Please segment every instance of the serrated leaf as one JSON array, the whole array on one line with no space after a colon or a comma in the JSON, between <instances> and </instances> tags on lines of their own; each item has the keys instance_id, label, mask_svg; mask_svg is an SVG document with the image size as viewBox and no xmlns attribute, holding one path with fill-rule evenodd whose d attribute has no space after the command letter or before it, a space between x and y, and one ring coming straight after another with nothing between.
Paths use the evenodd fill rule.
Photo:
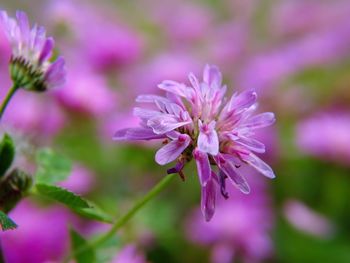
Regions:
<instances>
[{"instance_id":1,"label":"serrated leaf","mask_svg":"<svg viewBox=\"0 0 350 263\"><path fill-rule=\"evenodd\" d=\"M5 134L0 144L0 177L4 176L6 172L11 165L15 156L15 146L13 141L11 137L7 134Z\"/></svg>"},{"instance_id":2,"label":"serrated leaf","mask_svg":"<svg viewBox=\"0 0 350 263\"><path fill-rule=\"evenodd\" d=\"M107 223L112 223L112 218L107 214L95 205L91 203L89 208L85 208L75 209L74 211L80 215L89 219L95 220Z\"/></svg>"},{"instance_id":3,"label":"serrated leaf","mask_svg":"<svg viewBox=\"0 0 350 263\"><path fill-rule=\"evenodd\" d=\"M76 255L75 256L76 262L79 263L92 263L96 262L96 255L94 250L90 247L87 248L87 249L80 253ZM70 228L70 233L71 245L73 252L78 250L83 247L87 246L87 241L78 233L74 230Z\"/></svg>"},{"instance_id":4,"label":"serrated leaf","mask_svg":"<svg viewBox=\"0 0 350 263\"><path fill-rule=\"evenodd\" d=\"M0 211L0 222L2 230L3 231L16 229L18 227L16 223L9 218L4 212Z\"/></svg>"},{"instance_id":5,"label":"serrated leaf","mask_svg":"<svg viewBox=\"0 0 350 263\"><path fill-rule=\"evenodd\" d=\"M51 199L59 202L73 209L89 208L89 204L83 199L79 196L74 193L69 191L66 189L57 186L44 184L36 184L36 189L39 194L47 197Z\"/></svg>"},{"instance_id":6,"label":"serrated leaf","mask_svg":"<svg viewBox=\"0 0 350 263\"><path fill-rule=\"evenodd\" d=\"M63 181L71 174L72 164L70 160L64 156L53 151L50 149L46 148L41 150L37 153L36 158L37 166L38 166L36 174L36 179L38 183L50 184L54 184L58 182Z\"/></svg>"}]
</instances>

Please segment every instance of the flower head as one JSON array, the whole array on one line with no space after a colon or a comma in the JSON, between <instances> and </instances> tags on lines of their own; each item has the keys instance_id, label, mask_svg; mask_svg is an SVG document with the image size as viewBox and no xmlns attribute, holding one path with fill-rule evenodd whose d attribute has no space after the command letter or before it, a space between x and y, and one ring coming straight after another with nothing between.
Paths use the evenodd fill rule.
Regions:
<instances>
[{"instance_id":1,"label":"flower head","mask_svg":"<svg viewBox=\"0 0 350 263\"><path fill-rule=\"evenodd\" d=\"M271 125L275 120L274 114L269 112L253 115L256 108L257 93L251 90L245 91L240 94L234 94L229 100L225 101L226 86L222 86L222 75L216 66L207 65L204 70L202 83L191 73L189 79L191 86L173 81L167 80L158 85L160 89L166 91L166 97L154 95L142 95L137 98L137 102L150 104L154 108L135 108L133 113L141 119L141 127L120 130L115 135L114 140L140 140L165 139L165 144L156 154L155 159L158 164L163 165L177 160L175 167L169 169L168 173L178 173L183 176L182 170L185 164L194 158L196 163L200 182L202 189L202 211L207 222L212 218L215 208L216 189L219 187L223 196L227 199L226 182L227 177L241 192L248 194L250 190L248 185L239 168L243 165L250 165L264 175L270 178L274 178L274 174L271 168L252 152L261 153L265 152L264 144L252 138L255 130ZM216 165L217 169L213 169Z\"/></svg>"},{"instance_id":2,"label":"flower head","mask_svg":"<svg viewBox=\"0 0 350 263\"><path fill-rule=\"evenodd\" d=\"M65 78L64 61L62 57L57 58L54 62L50 61L53 53L54 41L51 37L46 38L46 33L43 27L35 25L31 29L30 27L27 15L21 11L17 11L16 15L17 20L8 16L6 12L0 10L0 22L11 45L12 49L12 54L10 64L10 69L11 77L17 87L20 87L28 90L37 91L44 91L51 87L59 85L63 83Z\"/></svg>"}]
</instances>

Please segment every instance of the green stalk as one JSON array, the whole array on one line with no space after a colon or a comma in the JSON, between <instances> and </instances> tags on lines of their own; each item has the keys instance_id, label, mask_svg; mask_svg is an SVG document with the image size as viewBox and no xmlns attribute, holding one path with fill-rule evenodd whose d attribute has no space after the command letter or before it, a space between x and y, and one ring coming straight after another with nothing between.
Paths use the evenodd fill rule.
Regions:
<instances>
[{"instance_id":1,"label":"green stalk","mask_svg":"<svg viewBox=\"0 0 350 263\"><path fill-rule=\"evenodd\" d=\"M142 198L135 203L127 213L120 217L120 219L115 222L110 230L95 240L88 244L75 251L70 255L66 258L65 262L69 262L71 258L80 254L90 248L96 248L100 246L115 235L115 233L129 221L142 207L161 192L171 181L171 180L177 176L177 174L170 174L166 176L157 184Z\"/></svg>"},{"instance_id":2,"label":"green stalk","mask_svg":"<svg viewBox=\"0 0 350 263\"><path fill-rule=\"evenodd\" d=\"M9 91L7 95L0 108L0 121L8 104L11 99L15 93L18 89L19 88L15 85L13 85Z\"/></svg>"}]
</instances>

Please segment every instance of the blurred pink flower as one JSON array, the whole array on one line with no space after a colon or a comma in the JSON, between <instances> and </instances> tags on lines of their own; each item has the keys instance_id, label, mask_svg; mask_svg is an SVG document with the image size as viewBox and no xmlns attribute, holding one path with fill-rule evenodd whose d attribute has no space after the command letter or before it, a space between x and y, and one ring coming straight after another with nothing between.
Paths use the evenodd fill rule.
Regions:
<instances>
[{"instance_id":1,"label":"blurred pink flower","mask_svg":"<svg viewBox=\"0 0 350 263\"><path fill-rule=\"evenodd\" d=\"M131 71L124 72L124 76L121 76L125 86L130 87L126 92L134 97L140 93L152 92L157 92L156 86L164 79L176 79L180 81L186 81L188 72L194 69L194 72L199 71L199 64L195 58L188 53L180 51L174 51L167 53L158 53L153 59L142 64L140 66L130 70ZM135 76L139 76L136 79Z\"/></svg>"},{"instance_id":2,"label":"blurred pink flower","mask_svg":"<svg viewBox=\"0 0 350 263\"><path fill-rule=\"evenodd\" d=\"M140 35L135 32L124 23L116 16L116 12L111 12L107 6L102 6L96 3L76 0L72 1L54 1L48 8L49 20L53 26L62 27L62 24L68 30L66 48L80 52L80 57L84 57L87 61L91 68L99 70L112 70L117 67L126 65L131 63L138 59L142 52L142 48L143 44Z\"/></svg>"},{"instance_id":3,"label":"blurred pink flower","mask_svg":"<svg viewBox=\"0 0 350 263\"><path fill-rule=\"evenodd\" d=\"M96 22L94 27L84 27L85 30L82 41L89 44L84 45L87 58L93 67L102 70L106 70L110 69L133 62L140 56L142 44L141 41L137 35L126 28L127 27L118 26L114 24L105 24Z\"/></svg>"},{"instance_id":4,"label":"blurred pink flower","mask_svg":"<svg viewBox=\"0 0 350 263\"><path fill-rule=\"evenodd\" d=\"M144 255L142 253L138 252L135 246L131 244L126 246L119 251L117 255L111 262L112 263L145 263L147 262Z\"/></svg>"},{"instance_id":5,"label":"blurred pink flower","mask_svg":"<svg viewBox=\"0 0 350 263\"><path fill-rule=\"evenodd\" d=\"M245 87L254 87L257 89L266 88L274 88L281 82L291 76L311 67L320 67L341 61L350 56L350 24L342 24L335 28L324 32L317 32L308 35L302 38L275 48L270 51L263 52L251 58L246 63L239 74L238 81L239 85Z\"/></svg>"},{"instance_id":6,"label":"blurred pink flower","mask_svg":"<svg viewBox=\"0 0 350 263\"><path fill-rule=\"evenodd\" d=\"M326 1L304 0L283 0L274 5L273 5L271 17L271 27L274 33L282 36L291 35L297 35L332 29L333 27L337 27L339 24L347 22L350 9L350 3L347 1ZM298 19L294 18L298 17Z\"/></svg>"},{"instance_id":7,"label":"blurred pink flower","mask_svg":"<svg viewBox=\"0 0 350 263\"><path fill-rule=\"evenodd\" d=\"M296 142L300 150L304 152L324 159L342 163L349 166L350 158L350 112L334 111L319 113L299 123L296 130Z\"/></svg>"},{"instance_id":8,"label":"blurred pink flower","mask_svg":"<svg viewBox=\"0 0 350 263\"><path fill-rule=\"evenodd\" d=\"M30 136L43 135L48 138L50 138L58 132L64 126L65 117L59 106L55 102L49 94L45 94L45 98L37 94L26 93L19 91L14 97L6 111L3 120L6 124Z\"/></svg>"},{"instance_id":9,"label":"blurred pink flower","mask_svg":"<svg viewBox=\"0 0 350 263\"><path fill-rule=\"evenodd\" d=\"M285 203L283 211L284 215L290 224L301 231L308 233L317 237L323 238L327 238L331 236L334 232L334 226L331 221L326 218L320 214L312 210L304 204L296 200L290 200Z\"/></svg>"},{"instance_id":10,"label":"blurred pink flower","mask_svg":"<svg viewBox=\"0 0 350 263\"><path fill-rule=\"evenodd\" d=\"M184 1L156 1L152 10L154 14L153 16L157 24L161 26L162 31L165 31L167 35L171 40L171 44L179 44L183 46L187 40L188 41L197 40L205 36L212 23L212 14L209 9L206 9L204 5L200 5ZM176 17L176 19L171 19L171 17Z\"/></svg>"},{"instance_id":11,"label":"blurred pink flower","mask_svg":"<svg viewBox=\"0 0 350 263\"><path fill-rule=\"evenodd\" d=\"M75 193L80 194L85 194L89 192L92 188L94 183L94 177L91 171L84 167L85 166L78 165L74 165L71 174L68 178L68 179L63 182L62 181L59 185L72 191Z\"/></svg>"},{"instance_id":12,"label":"blurred pink flower","mask_svg":"<svg viewBox=\"0 0 350 263\"><path fill-rule=\"evenodd\" d=\"M211 262L216 263L229 263L237 260L241 256L244 262L260 262L270 257L273 251L273 245L269 233L273 226L273 218L270 199L268 195L265 183L258 177L254 177L248 176L248 180L251 177L252 191L250 195L244 195L238 191L228 190L231 199L219 198L217 206L217 215L209 222L202 222L199 209L190 216L187 225L188 238L196 243L211 247L212 256L211 257Z\"/></svg>"},{"instance_id":13,"label":"blurred pink flower","mask_svg":"<svg viewBox=\"0 0 350 263\"><path fill-rule=\"evenodd\" d=\"M7 262L16 263L42 263L51 261L58 262L63 259L65 252L68 248L69 242L69 238L67 226L69 216L63 209L52 206L49 208L40 208L28 201L23 201L9 214L19 226L17 230L0 233L3 251Z\"/></svg>"},{"instance_id":14,"label":"blurred pink flower","mask_svg":"<svg viewBox=\"0 0 350 263\"><path fill-rule=\"evenodd\" d=\"M88 69L76 68L71 68L67 77L67 83L60 89L55 92L56 97L61 104L71 110L82 113L91 115L94 117L98 117L112 111L116 103L116 93L108 87L106 79L100 75L99 75Z\"/></svg>"}]
</instances>

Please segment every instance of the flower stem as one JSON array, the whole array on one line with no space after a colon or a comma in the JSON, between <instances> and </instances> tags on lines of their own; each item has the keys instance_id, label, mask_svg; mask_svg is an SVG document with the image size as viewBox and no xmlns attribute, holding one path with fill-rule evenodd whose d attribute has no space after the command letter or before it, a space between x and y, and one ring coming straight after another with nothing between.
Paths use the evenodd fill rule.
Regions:
<instances>
[{"instance_id":1,"label":"flower stem","mask_svg":"<svg viewBox=\"0 0 350 263\"><path fill-rule=\"evenodd\" d=\"M6 97L2 104L0 108L0 121L8 104L11 99L15 93L17 91L18 87L17 85L13 85L6 96Z\"/></svg>"},{"instance_id":2,"label":"flower stem","mask_svg":"<svg viewBox=\"0 0 350 263\"><path fill-rule=\"evenodd\" d=\"M115 222L110 230L98 238L93 241L89 244L83 246L69 255L65 262L69 262L69 259L80 254L90 248L96 248L100 246L108 240L113 237L115 233L131 219L142 207L157 195L170 183L173 178L177 176L177 174L170 174L166 176L157 184L142 198L135 203L130 209L127 213L122 216Z\"/></svg>"}]
</instances>

